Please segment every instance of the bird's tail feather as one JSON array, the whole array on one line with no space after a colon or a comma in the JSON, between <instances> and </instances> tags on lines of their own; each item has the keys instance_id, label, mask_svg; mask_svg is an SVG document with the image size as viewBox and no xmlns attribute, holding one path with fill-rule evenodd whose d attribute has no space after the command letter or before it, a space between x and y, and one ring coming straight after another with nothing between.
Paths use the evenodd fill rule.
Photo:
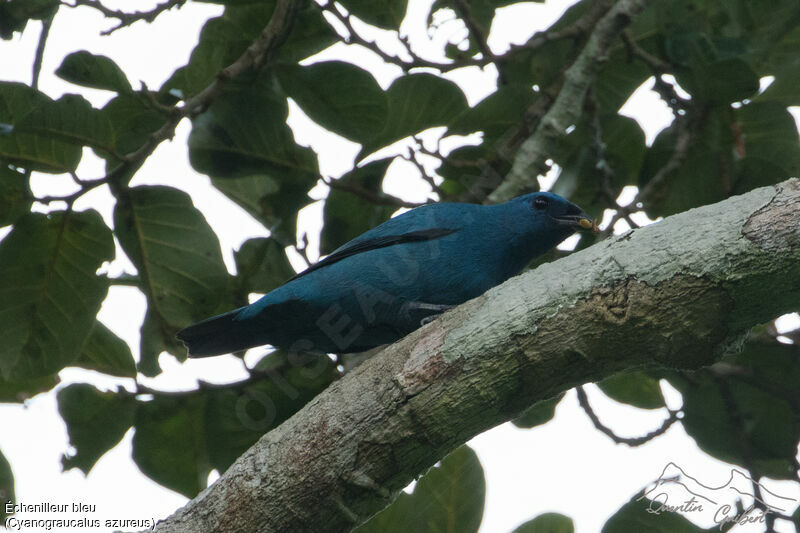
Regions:
<instances>
[{"instance_id":1,"label":"bird's tail feather","mask_svg":"<svg viewBox=\"0 0 800 533\"><path fill-rule=\"evenodd\" d=\"M243 308L239 308L207 319L179 331L176 336L187 347L190 358L200 358L230 353L246 349L253 345L247 331L248 321L237 320L237 316Z\"/></svg>"}]
</instances>

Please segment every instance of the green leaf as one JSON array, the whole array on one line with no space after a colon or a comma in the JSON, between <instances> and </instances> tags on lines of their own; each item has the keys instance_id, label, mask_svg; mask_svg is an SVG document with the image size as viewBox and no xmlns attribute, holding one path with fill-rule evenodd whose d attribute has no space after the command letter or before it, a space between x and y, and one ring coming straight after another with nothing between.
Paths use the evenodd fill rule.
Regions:
<instances>
[{"instance_id":1,"label":"green leaf","mask_svg":"<svg viewBox=\"0 0 800 533\"><path fill-rule=\"evenodd\" d=\"M726 103L740 101L756 94L759 88L759 77L744 60L737 58L719 60L707 65L701 65L679 74L677 78L680 84L695 98L709 102L718 103Z\"/></svg>"},{"instance_id":2,"label":"green leaf","mask_svg":"<svg viewBox=\"0 0 800 533\"><path fill-rule=\"evenodd\" d=\"M732 186L730 174L733 163L733 138L731 124L733 110L722 107L716 107L709 110L702 118L702 123L681 166L667 175L661 184L653 191L645 207L649 217L666 216L700 206L718 202L730 195ZM640 172L639 187L643 187L667 164L675 148L676 138L674 125L662 131L646 154Z\"/></svg>"},{"instance_id":3,"label":"green leaf","mask_svg":"<svg viewBox=\"0 0 800 533\"><path fill-rule=\"evenodd\" d=\"M669 380L683 394L684 408L683 428L705 452L721 460L743 466L751 464L761 474L774 479L794 479L794 462L800 437L800 423L787 398L800 396L800 363L794 345L762 344L746 343L744 352L723 362L737 365L755 377L752 382L738 379L736 375L719 380L702 372L693 373L690 381L676 377ZM745 442L749 449L742 449Z\"/></svg>"},{"instance_id":4,"label":"green leaf","mask_svg":"<svg viewBox=\"0 0 800 533\"><path fill-rule=\"evenodd\" d=\"M208 20L201 31L198 45L193 51L187 65L177 70L161 88L162 93L178 91L185 98L195 95L214 81L219 72L237 60L261 33L269 20L275 5L274 0L256 2L236 1L226 1L227 6L222 16ZM328 47L337 40L337 36L322 17L321 10L316 6L308 4L299 11L291 33L286 41L277 52L277 58L286 63L295 63Z\"/></svg>"},{"instance_id":5,"label":"green leaf","mask_svg":"<svg viewBox=\"0 0 800 533\"><path fill-rule=\"evenodd\" d=\"M86 145L106 151L112 151L115 145L114 132L107 115L94 107L80 95L68 94L55 101L44 102L19 121L14 128L16 132L37 134L42 136L55 138L66 142L80 146Z\"/></svg>"},{"instance_id":6,"label":"green leaf","mask_svg":"<svg viewBox=\"0 0 800 533\"><path fill-rule=\"evenodd\" d=\"M114 222L117 238L137 269L148 301L148 309L158 321L158 333L166 347L176 347L174 335L179 329L222 310L230 293L228 286L228 274L223 261L218 239L202 215L193 205L190 196L179 190L162 186L141 186L132 188L119 198L114 211Z\"/></svg>"},{"instance_id":7,"label":"green leaf","mask_svg":"<svg viewBox=\"0 0 800 533\"><path fill-rule=\"evenodd\" d=\"M212 467L223 472L264 434L287 419L328 386L338 375L335 363L326 356L301 357L297 355L288 355L282 351L276 351L265 356L256 367L256 371L264 373L263 379L238 387L211 390L207 394L205 417L208 453Z\"/></svg>"},{"instance_id":8,"label":"green leaf","mask_svg":"<svg viewBox=\"0 0 800 533\"><path fill-rule=\"evenodd\" d=\"M196 170L214 177L236 178L256 174L283 175L287 179L305 179L310 174L315 175L319 172L314 151L295 144L291 131L285 122L288 110L285 100L278 98L260 86L241 86L236 90L227 90L217 98L206 111L193 120L193 127L188 141L190 162Z\"/></svg>"},{"instance_id":9,"label":"green leaf","mask_svg":"<svg viewBox=\"0 0 800 533\"><path fill-rule=\"evenodd\" d=\"M159 318L157 311L148 307L141 329L140 357L137 366L137 370L146 376L151 377L158 375L161 371L159 359L160 354L166 352L173 354L184 354L186 350L185 346L175 337L175 328Z\"/></svg>"},{"instance_id":10,"label":"green leaf","mask_svg":"<svg viewBox=\"0 0 800 533\"><path fill-rule=\"evenodd\" d=\"M574 533L574 524L571 518L558 513L545 513L534 518L518 526L512 533Z\"/></svg>"},{"instance_id":11,"label":"green leaf","mask_svg":"<svg viewBox=\"0 0 800 533\"><path fill-rule=\"evenodd\" d=\"M95 273L103 262L114 258L114 245L111 232L96 211L61 213L47 215L29 214L19 219L10 234L0 242L0 339L0 373L4 379L26 379L53 374L76 359L95 322L95 317L106 294L109 285Z\"/></svg>"},{"instance_id":12,"label":"green leaf","mask_svg":"<svg viewBox=\"0 0 800 533\"><path fill-rule=\"evenodd\" d=\"M115 376L124 377L136 377L136 366L129 345L98 320L94 325L88 338L78 358L74 363L74 366L96 371Z\"/></svg>"},{"instance_id":13,"label":"green leaf","mask_svg":"<svg viewBox=\"0 0 800 533\"><path fill-rule=\"evenodd\" d=\"M478 531L483 514L485 491L485 482L482 468L476 454L467 445L458 448L443 460L440 467L434 467L419 479L412 494L401 492L395 502L353 531L359 533L406 533L410 531L434 531L442 533L473 533Z\"/></svg>"},{"instance_id":14,"label":"green leaf","mask_svg":"<svg viewBox=\"0 0 800 533\"><path fill-rule=\"evenodd\" d=\"M276 53L280 61L288 63L296 63L313 55L327 48L340 40L338 36L330 25L325 20L320 9L315 5L309 2L298 12L297 19L293 29L286 41Z\"/></svg>"},{"instance_id":15,"label":"green leaf","mask_svg":"<svg viewBox=\"0 0 800 533\"><path fill-rule=\"evenodd\" d=\"M382 28L398 30L405 16L407 4L407 0L345 0L340 3L346 8L348 12L365 22Z\"/></svg>"},{"instance_id":16,"label":"green leaf","mask_svg":"<svg viewBox=\"0 0 800 533\"><path fill-rule=\"evenodd\" d=\"M32 203L28 177L23 173L17 171L4 164L0 163L0 227L14 223L19 217L28 212Z\"/></svg>"},{"instance_id":17,"label":"green leaf","mask_svg":"<svg viewBox=\"0 0 800 533\"><path fill-rule=\"evenodd\" d=\"M149 108L136 96L123 94L112 99L100 110L112 127L115 153L121 155L125 155L137 150L146 143L151 134L163 126L165 121L164 117L154 110ZM105 157L107 161L107 173L112 171L121 161L103 152L98 152L99 157Z\"/></svg>"},{"instance_id":18,"label":"green leaf","mask_svg":"<svg viewBox=\"0 0 800 533\"><path fill-rule=\"evenodd\" d=\"M66 56L56 71L56 75L68 82L87 87L125 93L132 91L131 85L124 73L111 59L105 56L93 54L85 50L70 53Z\"/></svg>"},{"instance_id":19,"label":"green leaf","mask_svg":"<svg viewBox=\"0 0 800 533\"><path fill-rule=\"evenodd\" d=\"M614 400L643 409L657 409L665 406L658 378L654 377L643 371L630 371L614 375L597 383L602 392Z\"/></svg>"},{"instance_id":20,"label":"green leaf","mask_svg":"<svg viewBox=\"0 0 800 533\"><path fill-rule=\"evenodd\" d=\"M322 126L354 141L364 143L380 133L384 127L388 111L387 97L370 73L352 64L339 61L327 61L313 64L309 66L287 65L278 68L278 77L283 88L290 97L294 99L313 120Z\"/></svg>"},{"instance_id":21,"label":"green leaf","mask_svg":"<svg viewBox=\"0 0 800 533\"><path fill-rule=\"evenodd\" d=\"M549 421L553 418L555 412L555 408L564 396L563 392L552 398L541 400L525 410L517 417L512 420L513 425L522 428L530 428L541 425Z\"/></svg>"},{"instance_id":22,"label":"green leaf","mask_svg":"<svg viewBox=\"0 0 800 533\"><path fill-rule=\"evenodd\" d=\"M295 244L297 229L297 214L300 209L311 202L308 192L317 181L317 175L301 174L289 177L277 174L278 178L268 175L256 175L239 178L212 179L212 184L219 190L267 227L275 238L285 245Z\"/></svg>"},{"instance_id":23,"label":"green leaf","mask_svg":"<svg viewBox=\"0 0 800 533\"><path fill-rule=\"evenodd\" d=\"M81 157L81 148L49 136L20 132L12 130L7 134L0 134L0 160L27 169L59 173L75 170ZM32 110L51 101L46 95L23 84L6 82L0 82L0 123L15 126Z\"/></svg>"},{"instance_id":24,"label":"green leaf","mask_svg":"<svg viewBox=\"0 0 800 533\"><path fill-rule=\"evenodd\" d=\"M325 203L323 214L323 226L320 238L320 253L329 254L340 246L368 230L389 219L396 208L392 206L376 205L350 192L332 188ZM368 191L379 196L383 194L382 185L385 174L393 158L375 161L350 171L336 182L341 185L355 187Z\"/></svg>"},{"instance_id":25,"label":"green leaf","mask_svg":"<svg viewBox=\"0 0 800 533\"><path fill-rule=\"evenodd\" d=\"M8 381L0 379L0 403L22 403L36 395L50 390L60 383L60 379L56 373L51 375L25 380L20 380L16 379Z\"/></svg>"},{"instance_id":26,"label":"green leaf","mask_svg":"<svg viewBox=\"0 0 800 533\"><path fill-rule=\"evenodd\" d=\"M386 94L389 104L389 110L384 127L380 134L364 143L359 158L361 159L382 147L432 127L446 125L468 107L465 96L459 87L453 82L431 74L410 74L399 78L390 86Z\"/></svg>"},{"instance_id":27,"label":"green leaf","mask_svg":"<svg viewBox=\"0 0 800 533\"><path fill-rule=\"evenodd\" d=\"M665 533L700 533L705 531L677 513L671 512L663 512L659 514L655 514L648 511L653 503L644 497L640 500L636 497L619 509L603 526L602 533L628 533L632 532Z\"/></svg>"},{"instance_id":28,"label":"green leaf","mask_svg":"<svg viewBox=\"0 0 800 533\"><path fill-rule=\"evenodd\" d=\"M88 384L72 384L58 391L57 397L59 413L66 424L71 446L75 449L74 453L65 454L62 458L63 469L79 468L84 474L88 473L99 459L108 451L119 443L132 424L135 410L135 402L131 396L124 396L111 392L102 392Z\"/></svg>"},{"instance_id":29,"label":"green leaf","mask_svg":"<svg viewBox=\"0 0 800 533\"><path fill-rule=\"evenodd\" d=\"M279 286L296 274L291 266L282 245L272 238L254 238L246 241L234 255L237 269L238 278L245 294L252 292L266 293Z\"/></svg>"},{"instance_id":30,"label":"green leaf","mask_svg":"<svg viewBox=\"0 0 800 533\"><path fill-rule=\"evenodd\" d=\"M795 121L784 105L776 102L755 102L741 107L735 112L741 131L737 144L745 158L736 161L734 193L740 194L761 186L771 185L800 174L800 142Z\"/></svg>"},{"instance_id":31,"label":"green leaf","mask_svg":"<svg viewBox=\"0 0 800 533\"><path fill-rule=\"evenodd\" d=\"M179 91L185 99L196 94L208 86L222 69L234 62L247 48L265 26L274 6L274 1L270 1L251 5L227 6L223 16L209 19L202 28L197 46L193 50L187 65L178 69L162 87L160 92Z\"/></svg>"},{"instance_id":32,"label":"green leaf","mask_svg":"<svg viewBox=\"0 0 800 533\"><path fill-rule=\"evenodd\" d=\"M12 38L14 32L20 32L24 30L29 19L42 20L53 16L58 8L60 4L59 0L7 0L0 3L0 38L8 40Z\"/></svg>"},{"instance_id":33,"label":"green leaf","mask_svg":"<svg viewBox=\"0 0 800 533\"><path fill-rule=\"evenodd\" d=\"M14 479L10 464L0 451L0 502L3 502L0 506L0 521L4 524L9 513L6 513L6 504L10 502L13 506L16 502L15 498Z\"/></svg>"},{"instance_id":34,"label":"green leaf","mask_svg":"<svg viewBox=\"0 0 800 533\"><path fill-rule=\"evenodd\" d=\"M205 396L193 394L175 397L159 396L150 401L139 403L135 417L135 432L133 438L133 459L144 474L160 484L189 498L193 497L206 486L210 467L205 449L203 415Z\"/></svg>"},{"instance_id":35,"label":"green leaf","mask_svg":"<svg viewBox=\"0 0 800 533\"><path fill-rule=\"evenodd\" d=\"M602 141L605 146L605 163L611 168L611 175L606 177L598 166L598 152L594 145L595 129L584 121L580 122L570 134L560 141L553 155L553 159L563 168L553 188L553 192L567 198L574 203L581 206L590 216L600 219L607 206L606 197L602 184L607 179L612 194L616 197L625 185L636 183L646 153L645 136L637 122L627 117L614 114L600 116L598 120Z\"/></svg>"},{"instance_id":36,"label":"green leaf","mask_svg":"<svg viewBox=\"0 0 800 533\"><path fill-rule=\"evenodd\" d=\"M528 85L501 85L498 90L488 96L473 107L465 110L454 119L448 128L448 134L458 134L467 135L477 131L484 131L484 143L492 143L517 126L520 122L526 110L538 96Z\"/></svg>"}]
</instances>

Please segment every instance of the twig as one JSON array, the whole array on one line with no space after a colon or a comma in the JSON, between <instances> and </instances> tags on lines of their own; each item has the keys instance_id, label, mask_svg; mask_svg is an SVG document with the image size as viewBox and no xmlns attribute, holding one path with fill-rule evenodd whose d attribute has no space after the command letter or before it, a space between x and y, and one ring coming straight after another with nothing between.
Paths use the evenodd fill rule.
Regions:
<instances>
[{"instance_id":1,"label":"twig","mask_svg":"<svg viewBox=\"0 0 800 533\"><path fill-rule=\"evenodd\" d=\"M548 32L539 32L533 35L529 41L522 45L512 45L508 51L501 56L495 56L485 43L485 38L481 37L479 42L483 42L482 57L466 57L455 59L448 63L443 63L422 58L413 52L408 37L398 34L398 39L411 59L406 60L388 53L378 46L376 42L367 40L354 29L349 16L341 12L334 2L330 1L324 5L316 4L323 12L327 12L343 25L348 35L340 35L345 43L359 45L373 52L386 62L400 67L405 72L415 68L428 68L435 69L443 73L457 69L471 66L484 67L492 63L501 64L509 61L519 53L537 49L549 42L557 40L575 37L581 35L590 29L599 16L595 16L596 10L591 10L574 24L561 30ZM469 30L471 24L473 35L483 36L483 32L479 29L477 25L465 19L465 23ZM463 0L461 4L468 5Z\"/></svg>"},{"instance_id":2,"label":"twig","mask_svg":"<svg viewBox=\"0 0 800 533\"><path fill-rule=\"evenodd\" d=\"M667 74L673 70L672 65L651 54L642 48L635 40L630 31L626 29L621 35L623 41L631 58L637 58L642 61L653 71L655 82L654 89L671 108L675 116L681 115L683 111L691 105L691 101L683 98L678 95L674 86L663 79L663 75Z\"/></svg>"},{"instance_id":3,"label":"twig","mask_svg":"<svg viewBox=\"0 0 800 533\"><path fill-rule=\"evenodd\" d=\"M632 201L626 206L619 206L616 213L612 218L607 228L601 234L601 238L610 234L617 221L622 218L626 218L631 214L642 209L644 205L667 178L683 164L705 118L707 112L701 108L695 116L686 115L676 118L676 140L674 149L667 163L657 171L644 187L642 187Z\"/></svg>"},{"instance_id":4,"label":"twig","mask_svg":"<svg viewBox=\"0 0 800 533\"><path fill-rule=\"evenodd\" d=\"M617 201L618 193L612 188L612 183L616 175L614 170L608 162L607 158L606 145L602 139L602 130L593 94L590 90L587 96L587 106L592 117L593 141L597 162L596 167L600 172L600 191L606 202L606 206L610 209L615 209L630 226L631 228L640 227L637 223L630 218L630 214L624 209L621 209ZM613 223L608 226L613 232Z\"/></svg>"},{"instance_id":5,"label":"twig","mask_svg":"<svg viewBox=\"0 0 800 533\"><path fill-rule=\"evenodd\" d=\"M38 89L39 80L43 59L47 39L56 13L54 12L52 15L42 20L42 28L36 50L32 71L32 82L31 87L34 89Z\"/></svg>"},{"instance_id":6,"label":"twig","mask_svg":"<svg viewBox=\"0 0 800 533\"><path fill-rule=\"evenodd\" d=\"M373 204L387 206L412 208L424 205L423 203L409 202L397 197L382 193L375 193L364 188L355 185L343 183L338 180L327 179L322 176L322 181L331 188L345 192L351 193Z\"/></svg>"},{"instance_id":7,"label":"twig","mask_svg":"<svg viewBox=\"0 0 800 533\"><path fill-rule=\"evenodd\" d=\"M70 7L86 6L97 10L107 17L116 19L120 22L115 26L107 30L101 32L101 35L109 35L117 30L130 25L141 20L151 23L163 12L176 7L180 8L185 4L187 0L168 0L158 5L150 11L129 13L109 8L103 4L98 0L74 0L75 4L64 4Z\"/></svg>"},{"instance_id":8,"label":"twig","mask_svg":"<svg viewBox=\"0 0 800 533\"><path fill-rule=\"evenodd\" d=\"M471 9L467 0L454 0L454 7L459 16L463 21L469 32L475 41L483 59L489 60L489 62L495 62L496 59L488 45L485 29L481 27L477 21L471 16ZM500 69L498 69L500 79L498 80L501 85L507 83Z\"/></svg>"},{"instance_id":9,"label":"twig","mask_svg":"<svg viewBox=\"0 0 800 533\"><path fill-rule=\"evenodd\" d=\"M580 386L576 388L579 403L589 417L596 429L603 433L613 440L616 444L625 444L631 447L639 446L665 433L675 422L679 420L680 411L675 411L668 409L669 415L664 421L660 427L650 432L643 436L631 438L619 436L612 430L601 422L590 405L585 390Z\"/></svg>"},{"instance_id":10,"label":"twig","mask_svg":"<svg viewBox=\"0 0 800 533\"><path fill-rule=\"evenodd\" d=\"M298 10L304 4L303 0L279 0L267 25L259 36L236 61L221 71L207 87L191 98L185 101L183 106L175 107L170 110L162 110L169 116L162 127L150 134L145 142L136 150L121 157L121 164L116 167L105 178L113 188L121 182L123 177L131 175L139 168L160 143L173 137L177 125L183 118L195 116L205 110L217 97L225 83L249 71L261 68L266 61L271 58L271 53L284 43L294 23ZM94 0L81 0L91 2Z\"/></svg>"},{"instance_id":11,"label":"twig","mask_svg":"<svg viewBox=\"0 0 800 533\"><path fill-rule=\"evenodd\" d=\"M413 138L416 144L416 148L409 148L408 155L401 155L401 157L415 166L418 170L422 179L427 182L435 193L439 194L443 193L441 189L435 181L433 176L429 174L423 164L419 159L418 154L423 153L431 157L436 157L441 161L441 155L437 152L423 151L424 148L422 140L415 136Z\"/></svg>"},{"instance_id":12,"label":"twig","mask_svg":"<svg viewBox=\"0 0 800 533\"><path fill-rule=\"evenodd\" d=\"M501 202L523 193L535 182L537 171L548 158L557 140L563 136L569 126L575 124L579 118L586 92L594 80L597 73L606 59L610 48L620 33L651 0L621 0L611 6L605 14L597 22L583 49L577 58L564 74L564 82L554 102L539 122L532 136L525 140L518 149L511 170L499 186L489 195L488 200L493 203ZM607 8L609 2L597 2Z\"/></svg>"},{"instance_id":13,"label":"twig","mask_svg":"<svg viewBox=\"0 0 800 533\"><path fill-rule=\"evenodd\" d=\"M84 194L95 188L108 183L109 182L107 178L103 178L89 181L78 179L74 172L70 172L70 175L73 179L80 187L77 191L68 195L58 196L53 196L33 197L34 201L44 204L48 204L54 202L62 201L67 203L69 210L76 200Z\"/></svg>"},{"instance_id":14,"label":"twig","mask_svg":"<svg viewBox=\"0 0 800 533\"><path fill-rule=\"evenodd\" d=\"M725 404L728 417L731 424L737 428L737 434L742 460L742 466L747 470L750 477L754 500L752 507L759 509L764 513L765 533L775 533L774 527L775 519L769 506L765 504L760 484L761 474L756 468L753 459L753 451L746 425L738 404L734 397L727 380L717 377L713 377Z\"/></svg>"}]
</instances>

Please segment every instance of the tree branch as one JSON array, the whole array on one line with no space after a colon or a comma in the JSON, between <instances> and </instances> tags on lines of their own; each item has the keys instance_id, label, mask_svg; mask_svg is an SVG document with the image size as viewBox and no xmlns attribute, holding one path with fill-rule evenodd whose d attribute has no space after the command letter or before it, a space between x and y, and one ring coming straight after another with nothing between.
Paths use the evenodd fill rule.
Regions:
<instances>
[{"instance_id":1,"label":"tree branch","mask_svg":"<svg viewBox=\"0 0 800 533\"><path fill-rule=\"evenodd\" d=\"M658 428L640 437L620 437L610 428L601 422L591 406L583 386L578 386L576 390L579 403L597 430L601 432L618 444L625 444L631 447L636 447L644 444L665 433L673 424L679 420L680 411L668 410L669 415Z\"/></svg>"},{"instance_id":2,"label":"tree branch","mask_svg":"<svg viewBox=\"0 0 800 533\"><path fill-rule=\"evenodd\" d=\"M154 529L162 533L209 531L220 532L347 531L389 503L394 495L448 452L475 435L512 418L533 403L583 383L598 380L626 369L658 365L676 368L695 368L708 365L737 346L748 329L793 309L800 294L800 285L785 280L800 279L800 181L794 179L668 218L659 223L618 236L517 277L454 310L365 361L260 440L228 469L212 486Z\"/></svg>"},{"instance_id":3,"label":"tree branch","mask_svg":"<svg viewBox=\"0 0 800 533\"><path fill-rule=\"evenodd\" d=\"M576 123L580 115L586 93L597 73L607 59L608 51L621 32L652 0L620 0L597 23L580 55L565 73L565 80L554 103L538 124L532 136L524 141L517 152L512 168L503 182L488 198L490 202L498 203L519 195L531 188L531 183L535 184L538 171L553 151L556 141L564 135L568 127Z\"/></svg>"},{"instance_id":4,"label":"tree branch","mask_svg":"<svg viewBox=\"0 0 800 533\"><path fill-rule=\"evenodd\" d=\"M103 35L109 35L117 30L130 25L141 20L143 20L149 23L154 21L160 14L174 7L180 8L185 4L187 0L168 0L158 5L150 11L129 13L109 8L103 4L98 0L75 0L74 5L66 4L70 7L86 6L97 10L107 17L111 18L115 18L119 21L117 25L100 33Z\"/></svg>"},{"instance_id":5,"label":"tree branch","mask_svg":"<svg viewBox=\"0 0 800 533\"><path fill-rule=\"evenodd\" d=\"M122 162L111 171L105 179L114 187L125 176L132 175L164 140L172 138L178 124L183 118L195 116L207 109L220 93L225 83L238 77L247 72L258 69L268 62L272 55L285 41L291 31L298 12L304 3L304 0L278 0L268 23L260 35L237 60L219 72L215 80L199 93L185 101L182 107L175 107L170 110L160 109L168 117L163 125L149 136L146 142L135 151L123 156ZM147 99L148 90L144 90Z\"/></svg>"}]
</instances>

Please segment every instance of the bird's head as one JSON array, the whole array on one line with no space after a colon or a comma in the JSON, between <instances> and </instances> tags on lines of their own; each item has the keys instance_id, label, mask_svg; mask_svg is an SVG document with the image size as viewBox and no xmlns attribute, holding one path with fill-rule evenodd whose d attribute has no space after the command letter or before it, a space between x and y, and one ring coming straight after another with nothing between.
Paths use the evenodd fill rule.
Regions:
<instances>
[{"instance_id":1,"label":"bird's head","mask_svg":"<svg viewBox=\"0 0 800 533\"><path fill-rule=\"evenodd\" d=\"M518 200L524 202L536 221L543 225L565 230L570 233L576 230L591 230L595 233L599 231L597 225L582 209L560 196L549 192L536 192L518 198Z\"/></svg>"}]
</instances>

